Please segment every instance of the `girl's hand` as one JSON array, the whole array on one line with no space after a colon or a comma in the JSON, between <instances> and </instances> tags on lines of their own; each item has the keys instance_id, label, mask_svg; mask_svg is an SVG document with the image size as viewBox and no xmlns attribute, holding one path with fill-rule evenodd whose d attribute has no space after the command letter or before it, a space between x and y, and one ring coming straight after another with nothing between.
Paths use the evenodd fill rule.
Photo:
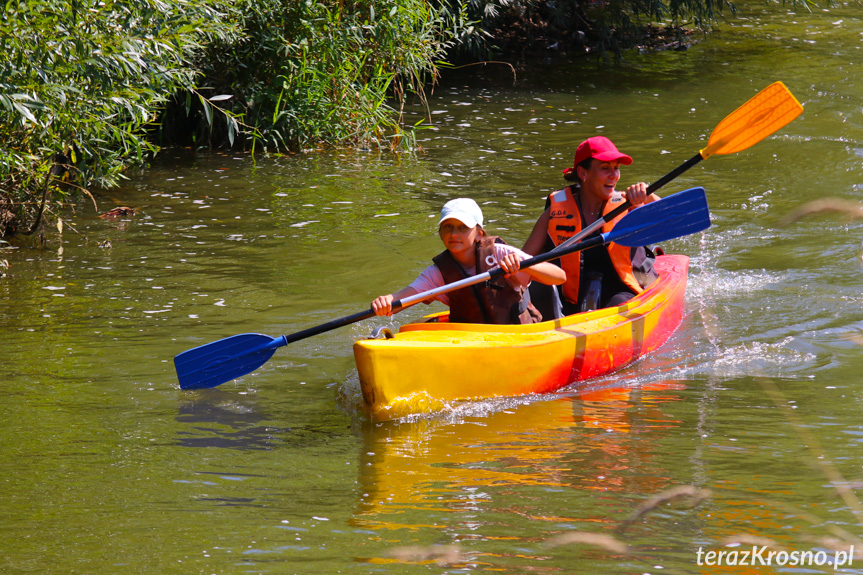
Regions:
<instances>
[{"instance_id":1,"label":"girl's hand","mask_svg":"<svg viewBox=\"0 0 863 575\"><path fill-rule=\"evenodd\" d=\"M520 267L520 260L517 255L513 253L508 253L499 263L500 267L504 270L507 278L519 271Z\"/></svg>"},{"instance_id":2,"label":"girl's hand","mask_svg":"<svg viewBox=\"0 0 863 575\"><path fill-rule=\"evenodd\" d=\"M392 294L387 295L380 296L371 302L371 308L377 316L392 316L392 303L394 299Z\"/></svg>"}]
</instances>

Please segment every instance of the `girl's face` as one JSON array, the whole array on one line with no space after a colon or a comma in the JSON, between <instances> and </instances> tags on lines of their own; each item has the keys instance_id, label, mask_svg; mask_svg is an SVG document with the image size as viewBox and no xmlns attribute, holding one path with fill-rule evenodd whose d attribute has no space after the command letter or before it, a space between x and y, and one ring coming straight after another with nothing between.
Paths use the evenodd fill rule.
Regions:
<instances>
[{"instance_id":1,"label":"girl's face","mask_svg":"<svg viewBox=\"0 0 863 575\"><path fill-rule=\"evenodd\" d=\"M578 166L578 175L582 182L582 189L600 199L604 201L609 199L614 191L616 185L620 178L620 162L616 161L606 162L601 162L593 160L588 170Z\"/></svg>"},{"instance_id":2,"label":"girl's face","mask_svg":"<svg viewBox=\"0 0 863 575\"><path fill-rule=\"evenodd\" d=\"M445 219L440 225L439 230L439 235L445 246L453 255L462 254L467 252L472 249L479 237L479 226L469 227L460 221L454 218Z\"/></svg>"}]
</instances>

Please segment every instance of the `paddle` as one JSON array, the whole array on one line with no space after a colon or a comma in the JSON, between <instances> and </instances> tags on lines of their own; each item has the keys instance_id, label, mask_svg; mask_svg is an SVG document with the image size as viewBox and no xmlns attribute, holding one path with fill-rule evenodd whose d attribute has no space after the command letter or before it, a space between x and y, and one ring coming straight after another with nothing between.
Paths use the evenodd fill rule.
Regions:
<instances>
[{"instance_id":1,"label":"paddle","mask_svg":"<svg viewBox=\"0 0 863 575\"><path fill-rule=\"evenodd\" d=\"M278 347L375 316L373 309L369 309L291 334L275 337L254 333L236 335L188 350L175 357L175 365L181 388L188 389L214 387L253 371L268 361ZM634 209L618 222L612 230L576 244L557 248L544 254L521 261L520 267L525 268L575 252L606 243L613 242L626 246L638 246L665 241L705 229L710 225L706 196L703 188L694 188ZM394 311L438 295L503 275L505 271L497 269L392 302Z\"/></svg>"},{"instance_id":2,"label":"paddle","mask_svg":"<svg viewBox=\"0 0 863 575\"><path fill-rule=\"evenodd\" d=\"M697 154L674 170L647 187L648 195L656 191L701 161L713 155L723 155L732 154L747 149L788 124L802 113L803 108L782 82L775 82L761 91L721 121L716 127L709 138L708 145ZM612 221L632 205L627 201L591 224L564 242L559 247L570 245L587 237L606 223Z\"/></svg>"}]
</instances>

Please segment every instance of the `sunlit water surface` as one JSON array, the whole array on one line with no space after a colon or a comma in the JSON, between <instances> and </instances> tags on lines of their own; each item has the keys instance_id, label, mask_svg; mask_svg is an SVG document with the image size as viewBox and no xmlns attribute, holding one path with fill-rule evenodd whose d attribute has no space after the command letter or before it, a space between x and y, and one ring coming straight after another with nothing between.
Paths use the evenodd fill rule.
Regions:
<instances>
[{"instance_id":1,"label":"sunlit water surface","mask_svg":"<svg viewBox=\"0 0 863 575\"><path fill-rule=\"evenodd\" d=\"M47 249L1 248L0 309L0 405L3 472L0 571L7 573L703 573L697 551L749 549L754 541L790 551L848 551L863 518L853 492L861 478L863 297L860 293L862 225L836 216L813 216L783 227L779 220L809 200L828 196L857 201L863 189L863 95L860 7L842 5L793 14L788 6L752 4L746 14L688 51L629 56L625 65L602 69L564 57L513 74L503 67L446 76L432 95L416 158L353 150L276 158L171 152L119 190L97 194L98 209L83 201L61 231L47 234ZM289 333L368 308L371 298L404 286L441 250L434 219L446 199L471 195L483 205L489 231L521 245L581 138L604 133L635 158L622 183L655 180L699 151L721 118L775 79L784 81L807 109L797 121L749 151L705 161L667 186L666 194L699 184L708 190L714 225L704 233L666 243L665 250L691 256L686 318L666 347L623 371L551 397L505 399L459 406L430 417L375 425L364 418L350 344L382 325L393 327L439 307L418 306L391 320L375 319L292 344L248 377L208 390L185 393L178 388L171 358L197 345L242 332ZM711 493L694 509L686 498L657 504L633 516L651 497L683 484ZM626 553L598 544L553 544L556 537L574 533L607 535L629 546ZM829 573L833 566L730 567L737 573ZM121 204L136 208L135 217L104 221L96 215ZM843 572L863 572L863 556Z\"/></svg>"}]
</instances>

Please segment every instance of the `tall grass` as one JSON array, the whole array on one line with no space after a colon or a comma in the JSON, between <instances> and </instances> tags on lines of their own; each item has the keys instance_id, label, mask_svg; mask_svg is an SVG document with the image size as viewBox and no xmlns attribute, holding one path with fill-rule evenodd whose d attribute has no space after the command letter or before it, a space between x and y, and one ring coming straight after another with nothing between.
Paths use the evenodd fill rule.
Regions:
<instances>
[{"instance_id":1,"label":"tall grass","mask_svg":"<svg viewBox=\"0 0 863 575\"><path fill-rule=\"evenodd\" d=\"M247 146L274 149L300 149L322 144L361 146L397 146L404 136L399 107L407 93L422 93L423 87L437 76L436 60L443 58L464 21L457 12L433 8L426 0L366 0L357 2L313 0L242 0L236 4L243 36L233 41L212 43L197 65L212 93L231 94L230 110L247 129L243 139ZM224 129L221 135L210 135L210 144L223 145L230 134Z\"/></svg>"}]
</instances>

